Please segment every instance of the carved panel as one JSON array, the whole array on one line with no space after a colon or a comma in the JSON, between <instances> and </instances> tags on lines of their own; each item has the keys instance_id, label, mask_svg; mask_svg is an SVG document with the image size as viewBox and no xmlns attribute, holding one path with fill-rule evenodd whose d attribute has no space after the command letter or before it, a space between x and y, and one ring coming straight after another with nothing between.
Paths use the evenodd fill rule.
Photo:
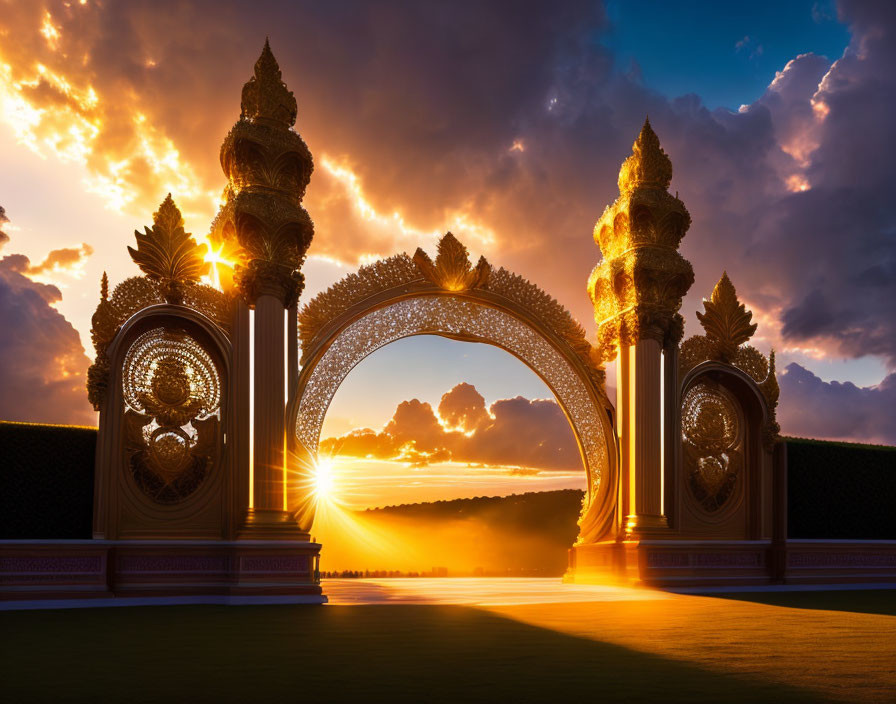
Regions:
<instances>
[{"instance_id":1,"label":"carved panel","mask_svg":"<svg viewBox=\"0 0 896 704\"><path fill-rule=\"evenodd\" d=\"M705 511L712 513L717 511L728 502L734 493L744 464L744 428L738 402L730 392L720 385L707 381L700 381L687 391L682 402L681 421L684 462L688 486L694 498Z\"/></svg>"},{"instance_id":2,"label":"carved panel","mask_svg":"<svg viewBox=\"0 0 896 704\"><path fill-rule=\"evenodd\" d=\"M127 352L122 369L122 386L124 403L126 461L136 484L147 497L158 504L176 504L194 493L214 469L216 464L222 390L219 372L213 359L202 345L185 331L160 327L145 332L136 339Z\"/></svg>"}]
</instances>

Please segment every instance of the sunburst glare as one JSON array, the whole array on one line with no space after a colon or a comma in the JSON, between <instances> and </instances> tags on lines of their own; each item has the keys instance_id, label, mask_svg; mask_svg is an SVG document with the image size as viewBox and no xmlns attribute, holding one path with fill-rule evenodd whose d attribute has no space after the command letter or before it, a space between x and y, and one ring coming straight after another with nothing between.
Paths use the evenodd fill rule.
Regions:
<instances>
[{"instance_id":1,"label":"sunburst glare","mask_svg":"<svg viewBox=\"0 0 896 704\"><path fill-rule=\"evenodd\" d=\"M334 470L332 462L329 458L319 457L315 463L313 483L314 492L319 502L328 500L335 497L336 483Z\"/></svg>"}]
</instances>

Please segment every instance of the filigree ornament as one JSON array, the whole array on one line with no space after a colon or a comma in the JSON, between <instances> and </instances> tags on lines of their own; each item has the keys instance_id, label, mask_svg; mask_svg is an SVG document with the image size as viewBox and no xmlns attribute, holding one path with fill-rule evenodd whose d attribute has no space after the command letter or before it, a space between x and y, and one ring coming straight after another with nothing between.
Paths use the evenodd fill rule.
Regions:
<instances>
[{"instance_id":1,"label":"filigree ornament","mask_svg":"<svg viewBox=\"0 0 896 704\"><path fill-rule=\"evenodd\" d=\"M484 257L480 257L475 267L472 267L467 248L449 231L440 240L437 246L437 255L435 264L421 248L416 249L413 259L424 278L442 289L455 292L486 287L491 269Z\"/></svg>"},{"instance_id":2,"label":"filigree ornament","mask_svg":"<svg viewBox=\"0 0 896 704\"><path fill-rule=\"evenodd\" d=\"M682 438L688 483L694 497L705 511L714 512L724 506L734 493L743 464L742 437L741 422L736 400L723 387L706 382L700 382L687 391L682 403Z\"/></svg>"},{"instance_id":3,"label":"filigree ornament","mask_svg":"<svg viewBox=\"0 0 896 704\"><path fill-rule=\"evenodd\" d=\"M89 368L87 381L88 399L96 411L101 410L109 382L110 364L106 350L125 322L136 313L149 306L166 303L161 282L141 277L132 277L117 285L110 299L108 295L108 278L104 272L101 287L101 300L93 316L91 335L96 353L94 364ZM219 327L226 333L230 330L233 300L221 292L209 286L196 283L188 283L183 287L181 304L202 314Z\"/></svg>"},{"instance_id":4,"label":"filigree ornament","mask_svg":"<svg viewBox=\"0 0 896 704\"><path fill-rule=\"evenodd\" d=\"M169 193L153 217L153 228L144 228L144 235L136 231L137 249L127 247L131 257L147 277L162 283L166 301L170 303L181 303L183 299L183 289L186 284L197 282L209 267L204 261L204 248L199 246L189 233L185 233L183 217Z\"/></svg>"},{"instance_id":5,"label":"filigree ornament","mask_svg":"<svg viewBox=\"0 0 896 704\"><path fill-rule=\"evenodd\" d=\"M137 486L155 502L165 504L180 502L195 492L214 468L220 412L221 386L216 364L202 346L184 331L156 327L137 338L126 355L122 371L122 384L125 403L126 451L131 471Z\"/></svg>"},{"instance_id":6,"label":"filigree ornament","mask_svg":"<svg viewBox=\"0 0 896 704\"><path fill-rule=\"evenodd\" d=\"M725 271L712 292L711 299L702 301L706 312L696 314L706 333L707 337L716 344L719 360L728 362L733 359L740 345L748 341L756 331L757 324L751 324L752 313L746 310L745 305L738 300L735 289Z\"/></svg>"},{"instance_id":7,"label":"filigree ornament","mask_svg":"<svg viewBox=\"0 0 896 704\"><path fill-rule=\"evenodd\" d=\"M666 190L671 180L672 164L647 120L632 148L632 154L622 165L619 175L619 196L613 204L607 207L594 229L594 238L604 257L589 277L588 288L598 326L598 348L603 361L614 360L618 348L630 346L643 339L653 339L665 346L676 344L681 338L683 323L678 311L683 297L694 281L693 269L677 250L690 224L690 217L683 203Z\"/></svg>"},{"instance_id":8,"label":"filigree ornament","mask_svg":"<svg viewBox=\"0 0 896 704\"><path fill-rule=\"evenodd\" d=\"M422 280L422 275L412 259L407 254L403 253L361 267L356 273L351 273L316 296L302 308L299 314L299 332L302 348L305 353L309 350L313 340L323 327L343 314L351 307L372 296Z\"/></svg>"}]
</instances>

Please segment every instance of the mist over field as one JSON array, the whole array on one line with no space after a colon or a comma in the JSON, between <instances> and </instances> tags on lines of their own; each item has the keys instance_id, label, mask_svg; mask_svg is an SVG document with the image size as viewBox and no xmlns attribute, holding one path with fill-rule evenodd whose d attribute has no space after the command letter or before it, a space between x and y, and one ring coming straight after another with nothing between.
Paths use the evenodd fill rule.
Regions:
<instances>
[{"instance_id":1,"label":"mist over field","mask_svg":"<svg viewBox=\"0 0 896 704\"><path fill-rule=\"evenodd\" d=\"M325 573L348 571L398 571L404 573L439 574L446 569L448 576L498 575L519 576L561 576L567 567L567 550L575 541L578 531L577 521L583 494L578 489L520 494L506 497L484 497L402 505L364 511L348 511L326 506L320 510L314 526L314 537L323 544L321 571Z\"/></svg>"}]
</instances>

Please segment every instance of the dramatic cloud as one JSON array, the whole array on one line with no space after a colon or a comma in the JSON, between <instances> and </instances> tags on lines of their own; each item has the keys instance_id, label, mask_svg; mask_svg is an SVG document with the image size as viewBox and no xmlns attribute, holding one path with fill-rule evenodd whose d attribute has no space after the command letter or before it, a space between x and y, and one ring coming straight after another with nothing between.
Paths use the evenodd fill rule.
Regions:
<instances>
[{"instance_id":1,"label":"dramatic cloud","mask_svg":"<svg viewBox=\"0 0 896 704\"><path fill-rule=\"evenodd\" d=\"M877 387L861 388L851 383L825 382L798 364L792 363L786 369L786 373L780 376L781 396L779 418L783 433L792 436L889 444L896 444L896 374L890 374Z\"/></svg>"},{"instance_id":2,"label":"dramatic cloud","mask_svg":"<svg viewBox=\"0 0 896 704\"><path fill-rule=\"evenodd\" d=\"M784 341L826 347L843 356L881 355L896 366L896 316L892 313L896 292L896 202L891 198L896 171L896 130L892 127L896 107L896 75L890 69L896 61L896 7L890 3L852 2L840 6L844 19L850 23L855 38L846 53L828 69L807 101L803 99L820 70L817 60L806 57L795 69L808 74L808 80L796 80L778 91L796 94L796 100L782 100L783 108L770 114L798 160L803 160L802 189L769 203L757 214L747 283L761 291L760 275L768 288L777 285Z\"/></svg>"},{"instance_id":3,"label":"dramatic cloud","mask_svg":"<svg viewBox=\"0 0 896 704\"><path fill-rule=\"evenodd\" d=\"M146 0L124 3L37 2L6 4L0 26L0 103L21 141L44 153L85 164L91 175L88 187L104 194L110 204L147 217L169 189L192 217L210 218L224 180L216 159L220 142L239 113L238 97L266 34L299 101L298 127L315 155L316 167L305 203L318 227L310 254L350 263L413 248L448 228L490 259L539 283L591 327L592 313L583 286L600 255L589 234L603 207L616 197L616 173L647 113L675 165L674 186L694 217L682 251L694 264L698 279L683 307L693 333L693 314L724 268L757 316L760 346L776 345L784 362L791 353L855 357L874 353L896 366L896 202L892 197L896 147L896 5L868 0L845 0L838 9L853 38L843 57L800 55L785 65L761 98L737 111L706 109L698 95L664 96L645 88L636 69L623 71L600 41L609 24L598 2L381 3L199 2L166 5ZM743 51L759 51L758 43L746 41Z\"/></svg>"},{"instance_id":4,"label":"dramatic cloud","mask_svg":"<svg viewBox=\"0 0 896 704\"><path fill-rule=\"evenodd\" d=\"M87 402L85 386L88 363L78 332L51 306L61 300L61 293L55 286L34 282L25 275L33 270L27 257L12 253L0 259L0 336L0 420L33 421L96 425L96 416Z\"/></svg>"},{"instance_id":5,"label":"dramatic cloud","mask_svg":"<svg viewBox=\"0 0 896 704\"><path fill-rule=\"evenodd\" d=\"M484 398L473 385L466 383L460 383L442 397L438 410L439 417L450 427L463 431L473 431L487 422L489 418Z\"/></svg>"},{"instance_id":6,"label":"dramatic cloud","mask_svg":"<svg viewBox=\"0 0 896 704\"><path fill-rule=\"evenodd\" d=\"M419 465L448 461L487 465L545 469L579 469L581 461L573 433L560 407L552 400L529 400L522 397L499 400L487 407L481 394L471 384L461 383L443 395L437 412L427 403L414 399L400 403L391 420L381 431L362 427L342 436L323 439L320 447L322 454L401 461ZM792 362L779 376L781 395L778 417L784 435L802 437L896 445L896 374L892 374L876 387L860 388L851 383L825 382L798 364Z\"/></svg>"},{"instance_id":7,"label":"dramatic cloud","mask_svg":"<svg viewBox=\"0 0 896 704\"><path fill-rule=\"evenodd\" d=\"M0 249L2 249L3 245L9 241L9 236L0 228ZM5 209L0 205L0 226L9 221L5 213Z\"/></svg>"},{"instance_id":8,"label":"dramatic cloud","mask_svg":"<svg viewBox=\"0 0 896 704\"><path fill-rule=\"evenodd\" d=\"M59 271L73 268L80 264L93 253L93 247L83 242L79 248L63 248L51 251L44 260L39 265L29 266L26 273L30 275L35 275L48 272Z\"/></svg>"},{"instance_id":9,"label":"dramatic cloud","mask_svg":"<svg viewBox=\"0 0 896 704\"><path fill-rule=\"evenodd\" d=\"M370 429L359 429L338 438L328 438L321 442L321 452L327 454L407 461L421 465L449 460L476 464L543 469L577 469L581 467L581 458L572 430L560 407L552 400L531 400L521 397L499 400L486 409L485 400L471 384L461 383L442 396L437 415L429 404L415 399L400 403L390 421L380 433Z\"/></svg>"}]
</instances>

